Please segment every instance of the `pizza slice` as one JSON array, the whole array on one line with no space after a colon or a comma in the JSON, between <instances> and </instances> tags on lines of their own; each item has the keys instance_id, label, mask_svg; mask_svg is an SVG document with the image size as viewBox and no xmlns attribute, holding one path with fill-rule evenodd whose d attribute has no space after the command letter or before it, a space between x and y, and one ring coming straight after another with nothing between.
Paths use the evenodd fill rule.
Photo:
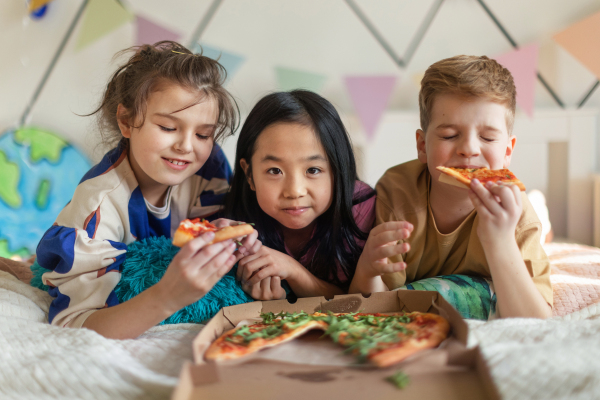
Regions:
<instances>
[{"instance_id":1,"label":"pizza slice","mask_svg":"<svg viewBox=\"0 0 600 400\"><path fill-rule=\"evenodd\" d=\"M483 185L487 182L492 182L502 184L513 184L519 187L520 191L525 191L526 189L524 184L508 169L491 170L485 167L481 168L456 168L439 166L435 168L444 174L453 178L459 182L469 187L472 179L478 179ZM442 181L443 174L439 179Z\"/></svg>"},{"instance_id":2,"label":"pizza slice","mask_svg":"<svg viewBox=\"0 0 600 400\"><path fill-rule=\"evenodd\" d=\"M349 314L343 317L338 317L335 324L332 324L326 333L330 335L334 341L348 348L349 352L359 357L360 360L368 361L382 368L396 364L423 350L436 347L447 338L450 328L449 324L446 319L436 314L416 312L410 313L382 314Z\"/></svg>"},{"instance_id":3,"label":"pizza slice","mask_svg":"<svg viewBox=\"0 0 600 400\"><path fill-rule=\"evenodd\" d=\"M289 313L272 314L274 313L261 314L262 321L249 325L240 326L225 333L212 343L203 356L208 360L219 361L237 359L250 355L260 350L275 346L292 340L313 329L327 330L328 325L325 321L326 314L319 313L309 314L302 312L293 314Z\"/></svg>"},{"instance_id":4,"label":"pizza slice","mask_svg":"<svg viewBox=\"0 0 600 400\"><path fill-rule=\"evenodd\" d=\"M212 231L215 232L215 236L211 244L248 235L253 232L254 229L252 225L243 223L236 225L219 228L204 219L195 218L194 220L186 219L181 222L174 234L172 244L178 247L182 247L190 241L195 238L206 232Z\"/></svg>"}]
</instances>

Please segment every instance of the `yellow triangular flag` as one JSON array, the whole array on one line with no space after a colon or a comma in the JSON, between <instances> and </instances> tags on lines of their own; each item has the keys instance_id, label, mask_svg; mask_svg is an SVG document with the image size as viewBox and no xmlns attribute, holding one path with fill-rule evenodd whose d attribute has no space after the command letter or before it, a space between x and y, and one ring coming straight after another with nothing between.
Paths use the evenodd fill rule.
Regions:
<instances>
[{"instance_id":1,"label":"yellow triangular flag","mask_svg":"<svg viewBox=\"0 0 600 400\"><path fill-rule=\"evenodd\" d=\"M117 0L90 0L88 4L83 17L82 24L76 44L76 50L80 50L127 22L131 21L135 16L127 10Z\"/></svg>"},{"instance_id":2,"label":"yellow triangular flag","mask_svg":"<svg viewBox=\"0 0 600 400\"><path fill-rule=\"evenodd\" d=\"M52 1L53 0L30 0L28 4L28 11L31 12L38 9Z\"/></svg>"},{"instance_id":3,"label":"yellow triangular flag","mask_svg":"<svg viewBox=\"0 0 600 400\"><path fill-rule=\"evenodd\" d=\"M599 79L600 79L600 42L600 12L599 12L573 25L561 32L555 35L553 39L586 67Z\"/></svg>"}]
</instances>

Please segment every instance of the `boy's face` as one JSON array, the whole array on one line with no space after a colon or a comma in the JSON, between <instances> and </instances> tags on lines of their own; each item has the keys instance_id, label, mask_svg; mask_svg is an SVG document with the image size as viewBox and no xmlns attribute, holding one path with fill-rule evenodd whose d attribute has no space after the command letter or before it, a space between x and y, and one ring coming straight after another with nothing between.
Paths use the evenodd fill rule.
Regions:
<instances>
[{"instance_id":1,"label":"boy's face","mask_svg":"<svg viewBox=\"0 0 600 400\"><path fill-rule=\"evenodd\" d=\"M437 183L441 172L436 169L437 166L464 168L473 168L486 167L493 170L497 169L508 168L516 140L514 136L509 135L506 123L506 114L507 110L505 106L486 99L474 97L466 97L450 94L437 95L434 101L429 125L426 132L417 129L417 143L418 157L421 162L427 163L433 182Z\"/></svg>"}]
</instances>

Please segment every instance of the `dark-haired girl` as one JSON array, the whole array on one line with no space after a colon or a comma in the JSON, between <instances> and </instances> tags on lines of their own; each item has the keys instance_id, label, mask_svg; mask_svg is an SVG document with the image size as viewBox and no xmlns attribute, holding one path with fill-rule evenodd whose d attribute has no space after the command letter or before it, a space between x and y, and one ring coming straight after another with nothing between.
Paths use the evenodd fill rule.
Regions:
<instances>
[{"instance_id":1,"label":"dark-haired girl","mask_svg":"<svg viewBox=\"0 0 600 400\"><path fill-rule=\"evenodd\" d=\"M219 197L227 191L231 171L224 155L216 142L233 133L237 125L237 106L223 86L225 72L222 66L209 58L194 54L174 41L134 47L134 55L112 75L97 113L105 130L105 142L117 144L81 180L70 203L59 214L54 225L46 232L37 248L37 263L48 270L41 278L54 298L49 311L49 319L52 325L89 328L107 337L122 339L136 337L182 308L202 298L221 277L227 273L238 259L234 253L235 244L229 241L207 246L215 234L207 233L189 243L175 256L160 282L120 305L114 290L121 277L120 269L129 243L153 236L170 237L183 218L209 217L220 209ZM245 248L255 248L257 232L244 239Z\"/></svg>"},{"instance_id":2,"label":"dark-haired girl","mask_svg":"<svg viewBox=\"0 0 600 400\"><path fill-rule=\"evenodd\" d=\"M348 135L334 107L327 100L312 92L298 90L270 94L259 101L247 117L238 139L234 175L230 191L227 196L225 213L228 218L255 223L263 246L256 252L241 258L237 274L244 288L254 298L265 300L286 297L280 282L285 279L295 294L300 297L323 295L329 297L346 292L352 278L365 241L374 221L375 192L367 185L358 180L353 152Z\"/></svg>"}]
</instances>

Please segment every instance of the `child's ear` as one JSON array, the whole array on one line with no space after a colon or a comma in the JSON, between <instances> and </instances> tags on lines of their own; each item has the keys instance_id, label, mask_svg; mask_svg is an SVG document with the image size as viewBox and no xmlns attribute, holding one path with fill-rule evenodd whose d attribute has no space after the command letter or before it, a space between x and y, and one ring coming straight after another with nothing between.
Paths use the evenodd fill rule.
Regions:
<instances>
[{"instance_id":1,"label":"child's ear","mask_svg":"<svg viewBox=\"0 0 600 400\"><path fill-rule=\"evenodd\" d=\"M129 114L126 108L122 104L118 104L117 113L116 117L118 125L123 137L127 138L131 138L132 127L130 123L130 119Z\"/></svg>"},{"instance_id":2,"label":"child's ear","mask_svg":"<svg viewBox=\"0 0 600 400\"><path fill-rule=\"evenodd\" d=\"M426 148L425 137L425 133L423 130L419 129L416 132L416 140L417 144L418 158L422 163L426 164L427 162Z\"/></svg>"},{"instance_id":3,"label":"child's ear","mask_svg":"<svg viewBox=\"0 0 600 400\"><path fill-rule=\"evenodd\" d=\"M511 135L507 144L504 160L504 168L508 168L510 165L511 159L514 149L516 142L516 136L512 135Z\"/></svg>"},{"instance_id":4,"label":"child's ear","mask_svg":"<svg viewBox=\"0 0 600 400\"><path fill-rule=\"evenodd\" d=\"M253 181L252 176L251 176L248 174L250 165L246 162L246 160L242 158L240 161L240 165L244 171L245 176L251 189L251 190L256 191Z\"/></svg>"}]
</instances>

